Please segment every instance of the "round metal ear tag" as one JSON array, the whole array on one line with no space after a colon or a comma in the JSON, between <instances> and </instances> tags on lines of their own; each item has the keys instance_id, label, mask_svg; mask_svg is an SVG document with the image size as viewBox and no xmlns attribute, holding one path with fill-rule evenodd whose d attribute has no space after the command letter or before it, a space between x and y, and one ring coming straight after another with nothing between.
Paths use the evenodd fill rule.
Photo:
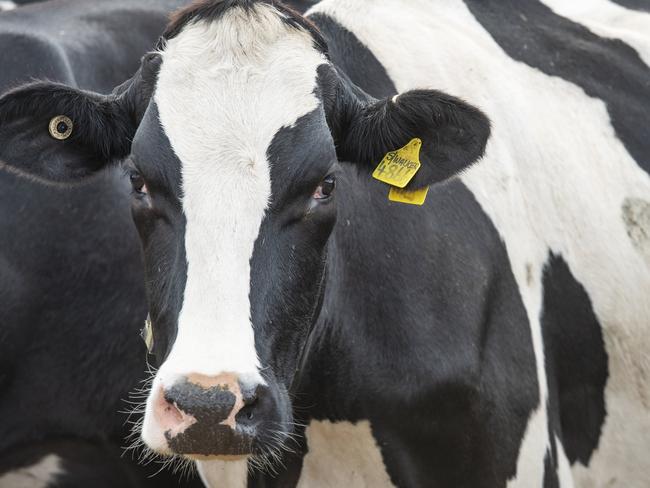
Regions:
<instances>
[{"instance_id":1,"label":"round metal ear tag","mask_svg":"<svg viewBox=\"0 0 650 488\"><path fill-rule=\"evenodd\" d=\"M73 129L73 124L72 120L68 117L64 115L59 115L52 118L49 123L49 132L52 137L58 140L64 140L70 137L72 133Z\"/></svg>"},{"instance_id":2,"label":"round metal ear tag","mask_svg":"<svg viewBox=\"0 0 650 488\"><path fill-rule=\"evenodd\" d=\"M149 353L152 353L153 347L153 328L150 315L148 314L143 328L140 333L141 337L145 343L146 346Z\"/></svg>"}]
</instances>

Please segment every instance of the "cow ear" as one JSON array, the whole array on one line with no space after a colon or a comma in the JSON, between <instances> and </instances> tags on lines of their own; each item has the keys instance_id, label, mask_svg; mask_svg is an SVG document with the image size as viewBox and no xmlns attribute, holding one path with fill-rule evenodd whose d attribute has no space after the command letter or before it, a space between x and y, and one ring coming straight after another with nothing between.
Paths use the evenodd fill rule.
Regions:
<instances>
[{"instance_id":1,"label":"cow ear","mask_svg":"<svg viewBox=\"0 0 650 488\"><path fill-rule=\"evenodd\" d=\"M132 139L146 107L151 91L143 80L143 70L149 69L149 63L144 63L134 77L115 89L111 95L105 95L84 91L57 83L41 82L27 84L6 93L0 97L0 159L3 163L27 173L52 181L72 181L88 175L128 155Z\"/></svg>"},{"instance_id":2,"label":"cow ear","mask_svg":"<svg viewBox=\"0 0 650 488\"><path fill-rule=\"evenodd\" d=\"M399 150L415 139L420 139L419 158L421 166L405 188L414 190L449 179L466 169L483 156L490 133L490 121L480 110L454 97L435 90L412 90L391 98L376 100L366 95L350 82L337 76L336 89L325 97L325 109L327 118L337 149L338 160L360 165L364 170L372 172L389 152Z\"/></svg>"}]
</instances>

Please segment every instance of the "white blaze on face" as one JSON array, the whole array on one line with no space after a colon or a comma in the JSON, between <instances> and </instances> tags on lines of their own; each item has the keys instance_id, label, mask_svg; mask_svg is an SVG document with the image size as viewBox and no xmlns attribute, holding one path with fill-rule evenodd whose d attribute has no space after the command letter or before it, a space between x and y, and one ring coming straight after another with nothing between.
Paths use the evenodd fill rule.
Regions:
<instances>
[{"instance_id":1,"label":"white blaze on face","mask_svg":"<svg viewBox=\"0 0 650 488\"><path fill-rule=\"evenodd\" d=\"M181 165L184 214L186 218L185 246L187 261L187 279L178 324L178 335L169 356L158 372L152 390L170 386L183 375L192 373L212 376L231 371L250 383L261 382L250 314L250 262L255 241L271 197L270 170L267 151L274 136L282 126L292 126L298 118L318 108L318 101L314 93L318 65L326 62L324 56L314 48L311 35L284 24L276 10L267 5L258 5L253 16L238 7L229 10L217 21L201 21L189 25L166 44L154 98L158 106L161 124ZM164 446L164 440L151 415L152 399L150 394L143 432L144 439L152 447Z\"/></svg>"}]
</instances>

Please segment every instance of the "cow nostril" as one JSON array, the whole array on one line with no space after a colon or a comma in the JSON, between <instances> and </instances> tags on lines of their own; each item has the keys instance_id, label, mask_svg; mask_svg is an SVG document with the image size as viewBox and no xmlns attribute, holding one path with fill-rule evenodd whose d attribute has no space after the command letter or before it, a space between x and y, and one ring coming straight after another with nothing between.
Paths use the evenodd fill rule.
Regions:
<instances>
[{"instance_id":1,"label":"cow nostril","mask_svg":"<svg viewBox=\"0 0 650 488\"><path fill-rule=\"evenodd\" d=\"M242 408L242 412L248 420L252 420L254 417L254 410L258 402L258 397L254 392L252 395L244 398L244 407Z\"/></svg>"},{"instance_id":2,"label":"cow nostril","mask_svg":"<svg viewBox=\"0 0 650 488\"><path fill-rule=\"evenodd\" d=\"M257 387L243 392L243 397L242 399L244 404L239 413L238 418L245 423L249 423L253 421L256 417L256 411L259 410L261 401L260 392L259 386Z\"/></svg>"}]
</instances>

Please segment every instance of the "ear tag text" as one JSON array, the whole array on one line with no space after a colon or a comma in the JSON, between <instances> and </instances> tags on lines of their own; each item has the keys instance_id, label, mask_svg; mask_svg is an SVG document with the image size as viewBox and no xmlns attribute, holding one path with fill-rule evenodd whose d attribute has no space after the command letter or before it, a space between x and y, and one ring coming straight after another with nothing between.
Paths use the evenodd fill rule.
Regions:
<instances>
[{"instance_id":1,"label":"ear tag text","mask_svg":"<svg viewBox=\"0 0 650 488\"><path fill-rule=\"evenodd\" d=\"M414 138L406 145L400 149L387 153L375 170L372 175L375 179L399 188L403 188L408 184L418 171L421 165L419 157L422 141L418 138Z\"/></svg>"},{"instance_id":2,"label":"ear tag text","mask_svg":"<svg viewBox=\"0 0 650 488\"><path fill-rule=\"evenodd\" d=\"M429 187L413 191L409 191L395 187L391 187L388 196L390 201L422 206L425 201L429 188Z\"/></svg>"}]
</instances>

